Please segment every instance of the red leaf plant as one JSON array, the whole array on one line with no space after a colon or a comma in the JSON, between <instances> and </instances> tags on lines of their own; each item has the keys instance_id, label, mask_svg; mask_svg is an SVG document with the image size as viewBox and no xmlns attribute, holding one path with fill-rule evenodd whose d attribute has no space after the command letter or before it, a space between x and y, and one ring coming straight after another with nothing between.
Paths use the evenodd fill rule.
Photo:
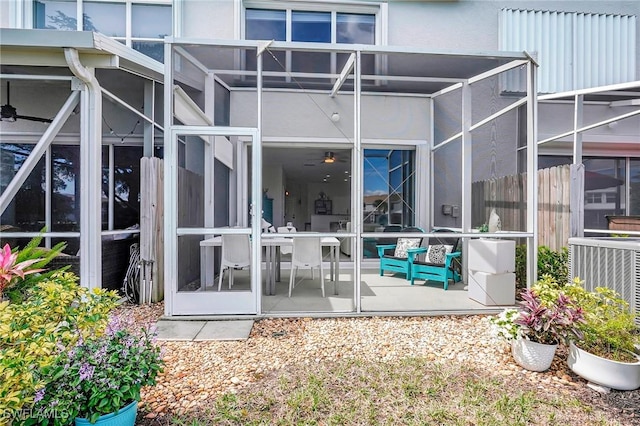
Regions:
<instances>
[{"instance_id":1,"label":"red leaf plant","mask_svg":"<svg viewBox=\"0 0 640 426\"><path fill-rule=\"evenodd\" d=\"M584 323L584 315L582 309L563 293L559 294L558 299L548 306L543 305L536 292L530 289L522 292L522 297L520 314L513 322L522 327L522 335L529 340L539 343L548 344L566 343L571 336L577 339L582 339L582 332L576 327L580 323Z\"/></svg>"}]
</instances>

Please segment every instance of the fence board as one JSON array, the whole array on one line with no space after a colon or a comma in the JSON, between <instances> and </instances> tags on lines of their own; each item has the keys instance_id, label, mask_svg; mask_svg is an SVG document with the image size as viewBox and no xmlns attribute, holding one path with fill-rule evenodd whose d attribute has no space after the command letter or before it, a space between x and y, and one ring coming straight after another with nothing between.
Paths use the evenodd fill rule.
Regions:
<instances>
[{"instance_id":1,"label":"fence board","mask_svg":"<svg viewBox=\"0 0 640 426\"><path fill-rule=\"evenodd\" d=\"M164 260L163 227L163 213L164 209L163 196L163 160L153 157L142 157L141 162L141 205L140 220L141 230L140 239L141 275L140 280L151 280L152 284L151 293L151 301L156 302L164 299Z\"/></svg>"},{"instance_id":2,"label":"fence board","mask_svg":"<svg viewBox=\"0 0 640 426\"><path fill-rule=\"evenodd\" d=\"M570 166L566 165L537 171L538 187L538 230L539 244L547 246L556 251L567 246L569 234L571 227L571 179ZM502 229L512 231L526 231L526 203L527 197L526 174L520 174L484 181L474 182L472 189L473 197L472 216L473 226L477 227L487 222L491 209L495 208L502 221Z\"/></svg>"}]
</instances>

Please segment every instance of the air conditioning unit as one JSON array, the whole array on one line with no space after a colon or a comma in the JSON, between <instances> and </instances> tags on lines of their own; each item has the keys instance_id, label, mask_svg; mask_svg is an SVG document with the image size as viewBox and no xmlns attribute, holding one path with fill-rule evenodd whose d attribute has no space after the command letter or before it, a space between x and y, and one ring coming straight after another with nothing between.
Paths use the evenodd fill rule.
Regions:
<instances>
[{"instance_id":1,"label":"air conditioning unit","mask_svg":"<svg viewBox=\"0 0 640 426\"><path fill-rule=\"evenodd\" d=\"M630 307L636 314L640 313L640 238L615 238L603 237L601 238L569 238L569 272L571 281L577 276L584 281L584 285L587 290L592 290L598 287L604 287L612 289L621 295L624 300L628 302ZM636 322L640 327L640 318L636 318Z\"/></svg>"}]
</instances>

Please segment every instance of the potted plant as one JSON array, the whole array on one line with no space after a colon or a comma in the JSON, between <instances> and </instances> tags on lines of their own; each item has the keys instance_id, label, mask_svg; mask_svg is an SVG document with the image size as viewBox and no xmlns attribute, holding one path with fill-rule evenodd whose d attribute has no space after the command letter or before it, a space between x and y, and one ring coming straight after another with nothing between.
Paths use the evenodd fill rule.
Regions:
<instances>
[{"instance_id":1,"label":"potted plant","mask_svg":"<svg viewBox=\"0 0 640 426\"><path fill-rule=\"evenodd\" d=\"M65 424L75 418L75 425L97 424L110 425L134 425L137 412L137 403L140 399L140 391L143 386L154 385L157 374L162 370L162 361L159 347L155 344L153 334L144 329L137 333L133 333L120 322L116 317L112 317L104 335L92 337L81 336L77 344L71 348L60 347L59 354L51 365L43 369L42 381L46 384L35 393L34 412L50 412L54 409L63 415L53 419L54 424Z\"/></svg>"},{"instance_id":2,"label":"potted plant","mask_svg":"<svg viewBox=\"0 0 640 426\"><path fill-rule=\"evenodd\" d=\"M559 343L566 343L569 338L581 336L577 325L583 321L582 310L565 294L559 293L556 299L551 303L544 305L534 290L529 289L522 292L521 309L507 309L500 315L491 319L495 334L510 341L513 356L516 362L522 367L532 371L543 371L549 368L551 364Z\"/></svg>"},{"instance_id":3,"label":"potted plant","mask_svg":"<svg viewBox=\"0 0 640 426\"><path fill-rule=\"evenodd\" d=\"M636 316L630 311L628 303L622 299L618 293L611 289L599 287L591 291L586 290L578 278L573 283L562 286L561 291L569 294L584 311L585 320L578 325L583 336L571 343L569 347L568 365L575 373L589 381L610 388L621 390L631 390L640 388L640 358L637 352L637 346L640 342L639 330L634 321ZM551 280L542 290L551 295L561 287Z\"/></svg>"}]
</instances>

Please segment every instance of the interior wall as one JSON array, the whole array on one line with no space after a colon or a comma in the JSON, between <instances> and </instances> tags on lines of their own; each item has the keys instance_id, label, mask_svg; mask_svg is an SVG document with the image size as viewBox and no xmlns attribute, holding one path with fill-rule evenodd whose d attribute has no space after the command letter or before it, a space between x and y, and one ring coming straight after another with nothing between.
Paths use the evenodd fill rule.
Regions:
<instances>
[{"instance_id":1,"label":"interior wall","mask_svg":"<svg viewBox=\"0 0 640 426\"><path fill-rule=\"evenodd\" d=\"M273 199L273 220L272 224L274 227L283 226L286 224L284 216L284 176L282 167L273 167L263 168L263 191L268 188L268 197Z\"/></svg>"}]
</instances>

